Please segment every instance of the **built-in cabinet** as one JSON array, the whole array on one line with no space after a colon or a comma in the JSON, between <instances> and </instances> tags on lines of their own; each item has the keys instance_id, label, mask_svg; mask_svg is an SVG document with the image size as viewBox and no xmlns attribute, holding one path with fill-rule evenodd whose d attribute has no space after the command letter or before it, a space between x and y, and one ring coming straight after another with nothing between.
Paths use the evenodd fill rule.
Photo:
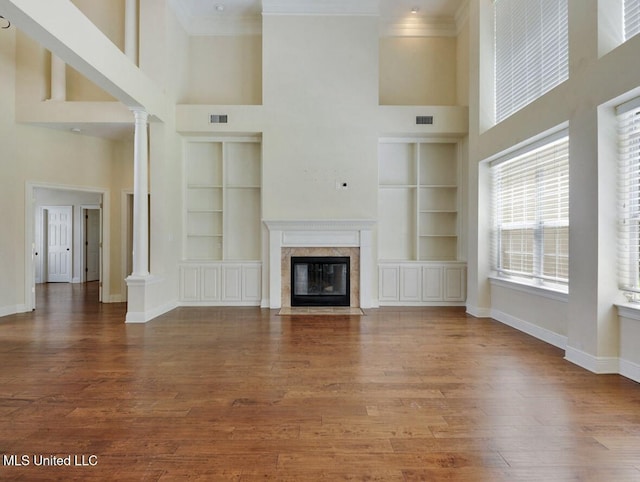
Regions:
<instances>
[{"instance_id":1,"label":"built-in cabinet","mask_svg":"<svg viewBox=\"0 0 640 482\"><path fill-rule=\"evenodd\" d=\"M441 263L416 262L412 263L388 263L380 262L379 267L379 301L381 305L462 305L466 299L466 263L457 262Z\"/></svg>"},{"instance_id":2,"label":"built-in cabinet","mask_svg":"<svg viewBox=\"0 0 640 482\"><path fill-rule=\"evenodd\" d=\"M180 299L182 304L217 305L259 305L261 301L262 262L245 262L241 263L227 262L185 262L180 265Z\"/></svg>"},{"instance_id":3,"label":"built-in cabinet","mask_svg":"<svg viewBox=\"0 0 640 482\"><path fill-rule=\"evenodd\" d=\"M379 300L381 304L455 304L466 300L466 266L462 260L460 205L460 174L457 143L398 139L382 140L379 145L379 209L378 232L379 268Z\"/></svg>"},{"instance_id":4,"label":"built-in cabinet","mask_svg":"<svg viewBox=\"0 0 640 482\"><path fill-rule=\"evenodd\" d=\"M180 294L182 302L213 302L223 304L259 304L261 297L261 139L249 137L245 138L234 137L227 139L194 138L186 140L184 146L184 204L183 263L180 268Z\"/></svg>"}]
</instances>

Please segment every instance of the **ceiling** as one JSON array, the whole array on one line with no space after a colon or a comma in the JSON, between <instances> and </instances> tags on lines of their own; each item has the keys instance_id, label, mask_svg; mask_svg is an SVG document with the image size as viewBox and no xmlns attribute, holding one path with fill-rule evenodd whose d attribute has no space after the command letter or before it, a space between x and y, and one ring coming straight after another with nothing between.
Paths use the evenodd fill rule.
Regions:
<instances>
[{"instance_id":1,"label":"ceiling","mask_svg":"<svg viewBox=\"0 0 640 482\"><path fill-rule=\"evenodd\" d=\"M182 7L190 16L255 16L260 15L262 8L262 0L179 0ZM454 17L464 0L379 0L379 9L382 17L401 17L410 13L413 7L417 7L419 15L434 17ZM224 7L222 11L218 10L218 6Z\"/></svg>"}]
</instances>

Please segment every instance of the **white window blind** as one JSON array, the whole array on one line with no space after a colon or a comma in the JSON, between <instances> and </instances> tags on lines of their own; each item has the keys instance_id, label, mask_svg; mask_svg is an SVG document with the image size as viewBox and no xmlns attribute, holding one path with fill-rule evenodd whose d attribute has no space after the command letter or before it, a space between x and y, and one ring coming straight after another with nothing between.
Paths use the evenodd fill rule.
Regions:
<instances>
[{"instance_id":1,"label":"white window blind","mask_svg":"<svg viewBox=\"0 0 640 482\"><path fill-rule=\"evenodd\" d=\"M569 177L568 138L565 130L560 138L555 137L511 157L494 162L491 167L493 182L494 210L493 265L499 275L524 279L541 285L550 284L563 286L568 284L569 228Z\"/></svg>"},{"instance_id":2,"label":"white window blind","mask_svg":"<svg viewBox=\"0 0 640 482\"><path fill-rule=\"evenodd\" d=\"M624 0L624 38L627 40L640 32L640 0Z\"/></svg>"},{"instance_id":3,"label":"white window blind","mask_svg":"<svg viewBox=\"0 0 640 482\"><path fill-rule=\"evenodd\" d=\"M619 158L619 232L618 261L619 285L621 289L630 293L640 293L640 98L618 108ZM638 299L638 295L630 295L631 298Z\"/></svg>"},{"instance_id":4,"label":"white window blind","mask_svg":"<svg viewBox=\"0 0 640 482\"><path fill-rule=\"evenodd\" d=\"M494 0L495 82L495 108L496 122L500 122L568 78L568 0Z\"/></svg>"}]
</instances>

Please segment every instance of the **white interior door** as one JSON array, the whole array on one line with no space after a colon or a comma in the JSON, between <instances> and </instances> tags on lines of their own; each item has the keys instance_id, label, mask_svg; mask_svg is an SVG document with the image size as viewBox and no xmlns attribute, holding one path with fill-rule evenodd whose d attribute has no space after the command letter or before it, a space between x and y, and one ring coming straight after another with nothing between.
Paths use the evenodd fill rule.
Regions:
<instances>
[{"instance_id":1,"label":"white interior door","mask_svg":"<svg viewBox=\"0 0 640 482\"><path fill-rule=\"evenodd\" d=\"M85 281L95 281L99 280L100 274L100 213L99 209L85 209Z\"/></svg>"},{"instance_id":2,"label":"white interior door","mask_svg":"<svg viewBox=\"0 0 640 482\"><path fill-rule=\"evenodd\" d=\"M47 282L72 282L72 250L73 246L72 237L73 230L72 211L72 206L48 207L47 211Z\"/></svg>"}]
</instances>

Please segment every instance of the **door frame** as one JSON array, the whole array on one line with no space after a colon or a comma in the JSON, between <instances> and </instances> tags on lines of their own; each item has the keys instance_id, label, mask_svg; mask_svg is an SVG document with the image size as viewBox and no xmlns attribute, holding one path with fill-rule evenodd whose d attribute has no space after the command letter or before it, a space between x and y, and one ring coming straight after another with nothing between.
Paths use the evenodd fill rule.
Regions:
<instances>
[{"instance_id":1,"label":"door frame","mask_svg":"<svg viewBox=\"0 0 640 482\"><path fill-rule=\"evenodd\" d=\"M24 264L25 268L24 277L24 291L25 307L27 311L34 310L36 305L35 300L35 267L36 263L35 256L35 201L34 188L40 188L57 189L67 191L98 193L102 195L102 220L101 227L103 243L102 248L102 274L100 282L99 297L104 302L109 302L111 297L110 292L110 229L108 220L110 219L110 193L107 189L83 186L56 184L33 181L26 181L25 186L25 227Z\"/></svg>"}]
</instances>

